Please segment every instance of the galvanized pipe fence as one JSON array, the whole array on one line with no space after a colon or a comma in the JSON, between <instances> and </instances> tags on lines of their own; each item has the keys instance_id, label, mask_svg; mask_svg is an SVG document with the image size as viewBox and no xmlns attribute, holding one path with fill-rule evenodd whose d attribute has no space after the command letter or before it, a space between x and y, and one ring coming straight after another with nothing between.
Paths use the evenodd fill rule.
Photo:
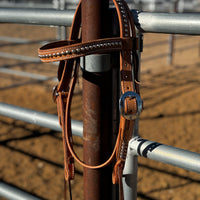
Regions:
<instances>
[{"instance_id":1,"label":"galvanized pipe fence","mask_svg":"<svg viewBox=\"0 0 200 200\"><path fill-rule=\"evenodd\" d=\"M172 33L169 37L168 43L169 47L168 49L168 53L159 55L158 54L157 59L160 55L160 57L167 56L167 64L173 64L173 57L175 49L174 45L175 37L174 33L179 34L187 34L198 35L199 31L199 23L198 21L199 13L194 13L190 14L184 13L173 13L174 15L172 16L172 13L162 13L163 14L157 13L158 14L163 15L163 19L159 20L158 16L156 16L156 13L140 12L133 9L133 14L136 13L135 19L138 23L137 24L138 28L142 29L142 31L147 32L151 32ZM72 21L73 17L74 10L64 10L65 4L63 1L57 0L60 3L56 5L56 9L32 9L28 8L24 9L18 8L0 8L0 22L30 24L35 24L52 25L57 27L57 32L56 39L64 39L67 32L65 27L70 26ZM0 57L11 58L11 57L18 60L23 60L33 62L39 62L41 61L37 58L8 53L0 52ZM175 30L168 31L169 27L173 27L174 24L173 19L178 20L182 25L177 29L171 28ZM167 25L159 23L166 17ZM55 16L53 19L50 17L51 13ZM189 26L188 30L184 27L187 27L187 22L189 22L188 26ZM16 21L12 18L15 16L17 18ZM27 41L20 41L23 43L29 42ZM169 15L173 17L170 20ZM21 11L22 14L18 15ZM191 25L194 28L190 28ZM153 27L150 29L149 31L149 27ZM179 29L182 28L181 32ZM189 21L184 21L187 19ZM170 26L170 21L172 23ZM194 22L196 24L194 27ZM158 26L160 27L158 31ZM199 43L198 41L196 47Z\"/></svg>"},{"instance_id":2,"label":"galvanized pipe fence","mask_svg":"<svg viewBox=\"0 0 200 200\"><path fill-rule=\"evenodd\" d=\"M43 127L48 128L55 131L61 132L62 130L59 124L57 116L58 115L54 115L41 112L34 110L21 107L8 104L0 102L0 115L14 119L37 125ZM72 120L72 129L73 135L77 136L82 137L83 128L82 126L82 122L78 121Z\"/></svg>"},{"instance_id":3,"label":"galvanized pipe fence","mask_svg":"<svg viewBox=\"0 0 200 200\"><path fill-rule=\"evenodd\" d=\"M156 33L180 34L193 35L200 35L200 13L158 13L144 12L136 10L131 10L137 27L141 32ZM74 10L66 10L44 9L31 9L9 8L0 8L0 23L7 23L28 24L37 25L60 26L71 26L74 14Z\"/></svg>"},{"instance_id":4,"label":"galvanized pipe fence","mask_svg":"<svg viewBox=\"0 0 200 200\"><path fill-rule=\"evenodd\" d=\"M26 192L19 189L19 188L12 186L9 184L5 183L1 181L0 182L0 197L3 197L9 200L42 200L42 199Z\"/></svg>"},{"instance_id":5,"label":"galvanized pipe fence","mask_svg":"<svg viewBox=\"0 0 200 200\"><path fill-rule=\"evenodd\" d=\"M123 177L125 196L125 200L136 199L137 197L137 156L142 156L162 162L200 173L200 154L153 142L137 137L138 129L138 124L135 131L136 135L132 139L129 144L128 153L124 173L124 179ZM156 13L144 12L133 10L132 12L137 27L140 34L145 32L158 33L180 34L193 35L200 35L200 13L192 13L188 14L184 13ZM30 24L40 25L63 26L70 26L74 15L74 10L70 10L30 9L8 8L0 8L0 23L7 23ZM62 131L61 130L56 116L7 104L5 103L0 103L0 113L1 115L45 127L58 131ZM83 129L82 122L72 121L72 130L74 135L82 136ZM0 196L12 199L14 197L7 195L14 190L8 186L0 184ZM19 191L15 193L16 199L20 199L21 194L21 199L25 199L27 194Z\"/></svg>"}]
</instances>

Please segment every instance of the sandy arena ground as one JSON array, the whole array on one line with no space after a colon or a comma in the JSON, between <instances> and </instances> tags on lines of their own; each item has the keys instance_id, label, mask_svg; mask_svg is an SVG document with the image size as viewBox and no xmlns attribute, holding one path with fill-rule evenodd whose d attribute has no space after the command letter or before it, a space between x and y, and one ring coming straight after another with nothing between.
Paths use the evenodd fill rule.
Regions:
<instances>
[{"instance_id":1,"label":"sandy arena ground","mask_svg":"<svg viewBox=\"0 0 200 200\"><path fill-rule=\"evenodd\" d=\"M142 55L141 76L141 95L144 101L144 110L141 116L139 133L141 137L158 142L196 152L200 152L200 57L199 52L200 36L179 36L175 43L174 65L167 65L168 35L162 34L144 34L144 51ZM48 129L0 116L0 181L6 182L26 191L45 199L52 200L63 200L63 156L61 134ZM200 175L198 174L143 158L139 158L138 183L138 200L196 200L200 199ZM53 80L43 81L12 75L4 73L0 73L0 101L2 102L53 114L57 113L56 106L53 102L51 96L52 87L56 84ZM23 25L13 25L1 24L0 36L4 36L20 38L24 38L32 40L48 40L55 39L55 28ZM35 73L45 75L51 77L56 77L57 70L57 66L51 64L33 63L27 61L4 58L0 57L0 68L5 68ZM11 41L1 41L0 46L0 52L5 52L37 57L37 49L42 44L35 43L19 45ZM81 107L82 107L81 90L81 80L73 100L72 111L72 117L77 120L82 120ZM77 165L77 172L76 177L72 184L74 199L81 200L83 195L82 186L82 168ZM81 157L82 143L81 138L75 138L76 150Z\"/></svg>"}]
</instances>

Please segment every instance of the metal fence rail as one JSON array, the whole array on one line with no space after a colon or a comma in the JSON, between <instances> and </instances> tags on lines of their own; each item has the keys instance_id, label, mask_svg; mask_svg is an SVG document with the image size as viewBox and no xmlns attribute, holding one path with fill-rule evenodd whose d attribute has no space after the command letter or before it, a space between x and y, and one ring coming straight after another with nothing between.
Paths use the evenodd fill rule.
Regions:
<instances>
[{"instance_id":1,"label":"metal fence rail","mask_svg":"<svg viewBox=\"0 0 200 200\"><path fill-rule=\"evenodd\" d=\"M200 13L157 13L143 12L135 10L132 10L136 25L141 32L165 33L177 34L198 35L200 34ZM28 24L43 25L66 26L71 26L74 14L74 10L65 10L43 9L30 9L8 8L0 8L0 23L15 23Z\"/></svg>"},{"instance_id":2,"label":"metal fence rail","mask_svg":"<svg viewBox=\"0 0 200 200\"><path fill-rule=\"evenodd\" d=\"M137 158L137 156L142 156L150 159L181 168L195 172L200 173L200 154L171 146L143 139L137 136L133 138L129 141L129 143L127 157L124 170L123 173L123 178L124 192L126 195L125 200L129 200L136 199L136 191L135 193L137 182L137 165L134 165L135 161L133 160Z\"/></svg>"},{"instance_id":3,"label":"metal fence rail","mask_svg":"<svg viewBox=\"0 0 200 200\"><path fill-rule=\"evenodd\" d=\"M43 199L34 196L28 193L17 188L6 183L0 181L0 196L1 196L7 199L14 200L41 200Z\"/></svg>"},{"instance_id":4,"label":"metal fence rail","mask_svg":"<svg viewBox=\"0 0 200 200\"><path fill-rule=\"evenodd\" d=\"M12 105L0 102L0 115L19 120L33 124L43 127L52 129L53 130L61 132L62 131L58 121L58 117L55 115L45 113L29 109L24 108L17 106ZM82 122L78 121L72 120L72 129L73 135L74 135L82 137L83 128L82 126Z\"/></svg>"},{"instance_id":5,"label":"metal fence rail","mask_svg":"<svg viewBox=\"0 0 200 200\"><path fill-rule=\"evenodd\" d=\"M200 154L171 146L166 145L159 143L143 139L139 137L133 137L135 138L131 139L129 143L130 153L133 156L140 156L145 157L150 159L168 164L191 171L198 173L200 173Z\"/></svg>"},{"instance_id":6,"label":"metal fence rail","mask_svg":"<svg viewBox=\"0 0 200 200\"><path fill-rule=\"evenodd\" d=\"M161 33L181 34L196 35L200 35L200 13L156 13L138 12L133 12L136 21L137 17L138 17L138 27L142 32ZM137 14L137 15L134 14L138 13Z\"/></svg>"}]
</instances>

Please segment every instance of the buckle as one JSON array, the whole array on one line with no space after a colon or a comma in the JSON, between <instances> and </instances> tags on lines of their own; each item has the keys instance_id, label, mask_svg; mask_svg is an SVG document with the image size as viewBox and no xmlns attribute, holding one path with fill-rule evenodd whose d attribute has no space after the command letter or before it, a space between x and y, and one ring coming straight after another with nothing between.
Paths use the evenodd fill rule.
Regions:
<instances>
[{"instance_id":1,"label":"buckle","mask_svg":"<svg viewBox=\"0 0 200 200\"><path fill-rule=\"evenodd\" d=\"M139 116L142 111L143 106L143 102L141 98L137 93L132 91L127 91L129 92L125 92L121 97L119 101L119 107L121 114L125 119L129 120L133 120L139 117ZM137 112L134 114L126 114L124 110L124 103L126 98L130 98L131 99L136 98L137 108Z\"/></svg>"},{"instance_id":2,"label":"buckle","mask_svg":"<svg viewBox=\"0 0 200 200\"><path fill-rule=\"evenodd\" d=\"M68 92L62 91L63 92L58 91L58 87L57 89L58 86L57 85L53 87L53 91L52 96L54 102L56 103L56 100L59 95L61 95L63 102L67 103L66 102L66 98L68 97Z\"/></svg>"},{"instance_id":3,"label":"buckle","mask_svg":"<svg viewBox=\"0 0 200 200\"><path fill-rule=\"evenodd\" d=\"M59 94L58 95L57 89L57 85L53 87L53 91L52 96L53 101L56 103L56 99Z\"/></svg>"}]
</instances>

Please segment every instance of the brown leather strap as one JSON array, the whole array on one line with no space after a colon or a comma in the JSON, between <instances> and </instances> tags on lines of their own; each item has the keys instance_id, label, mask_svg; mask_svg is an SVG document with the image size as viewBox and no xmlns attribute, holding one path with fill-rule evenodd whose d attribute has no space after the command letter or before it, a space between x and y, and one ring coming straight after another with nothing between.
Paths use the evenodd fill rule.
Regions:
<instances>
[{"instance_id":1,"label":"brown leather strap","mask_svg":"<svg viewBox=\"0 0 200 200\"><path fill-rule=\"evenodd\" d=\"M137 42L134 22L130 11L125 1L123 0L112 0L116 8L119 21L120 31L120 37L112 38L106 38L82 43L80 38L81 14L81 0L75 13L75 16L73 21L69 40L55 42L45 45L38 50L39 56L43 62L49 62L60 61L58 72L58 77L60 81L54 92L54 98L57 103L58 115L63 134L64 159L65 167L65 176L66 180L74 179L74 159L83 166L88 168L95 169L103 167L109 164L113 159L116 154L116 163L113 172L113 183L119 183L122 189L122 174L127 153L128 143L132 136L135 122L135 118L141 110L138 113L139 103L138 99L139 95L137 56L136 49L137 51ZM78 68L80 64L80 57L92 54L98 54L103 53L114 52L116 51L120 52L120 63L121 85L121 92L123 101L120 105L123 111L120 119L119 132L113 152L109 159L105 163L94 166L90 166L80 160L73 149L73 145L71 127L71 120L70 113L72 97L78 74ZM123 197L123 190L121 194L121 200Z\"/></svg>"},{"instance_id":2,"label":"brown leather strap","mask_svg":"<svg viewBox=\"0 0 200 200\"><path fill-rule=\"evenodd\" d=\"M84 56L91 54L119 51L121 51L123 47L124 48L131 50L132 50L133 46L133 43L132 38L109 38L105 39L101 39L93 41L83 43L79 43L73 44L76 42L74 41L67 40L63 41L60 41L48 44L40 48L38 51L40 59L44 62L49 62L60 61L70 59L72 59Z\"/></svg>"}]
</instances>

